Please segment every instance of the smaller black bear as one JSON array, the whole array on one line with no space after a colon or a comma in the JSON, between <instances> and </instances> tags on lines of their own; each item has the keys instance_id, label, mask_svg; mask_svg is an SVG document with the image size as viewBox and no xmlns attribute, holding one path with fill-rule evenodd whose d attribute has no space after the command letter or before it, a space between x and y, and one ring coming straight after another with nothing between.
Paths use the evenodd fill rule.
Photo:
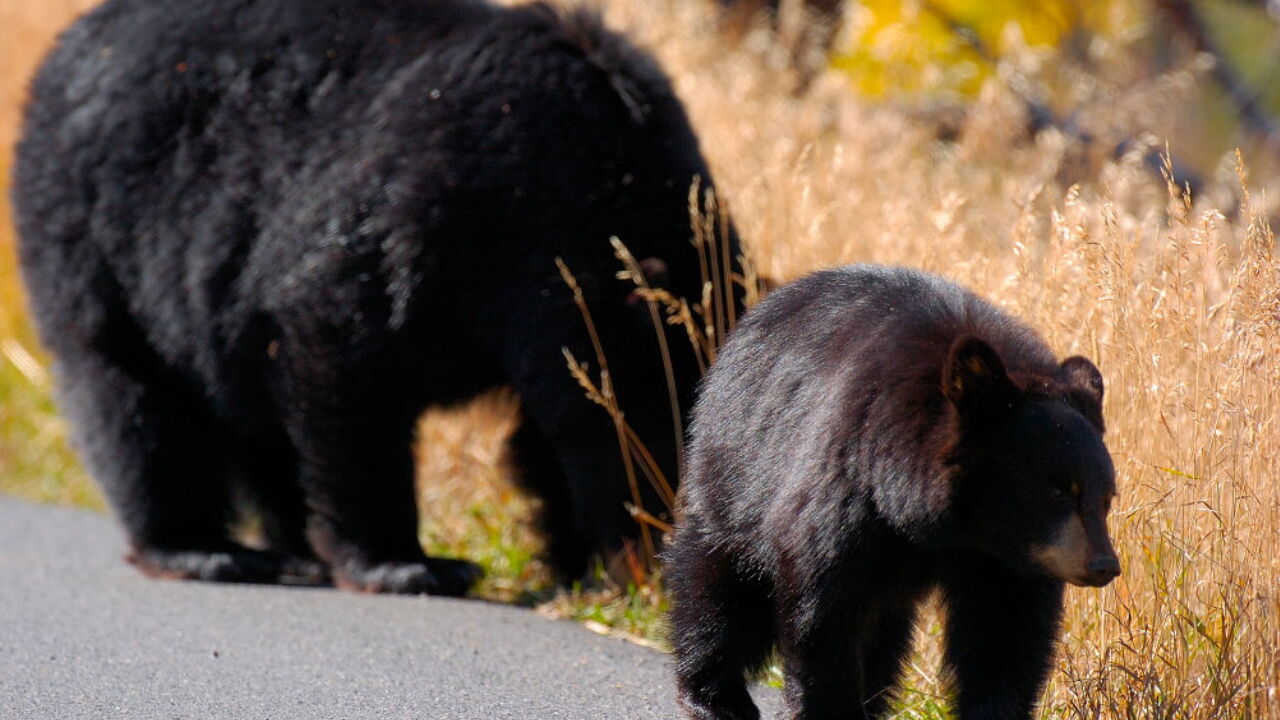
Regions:
<instances>
[{"instance_id":1,"label":"smaller black bear","mask_svg":"<svg viewBox=\"0 0 1280 720\"><path fill-rule=\"evenodd\" d=\"M784 664L787 700L794 718L882 717L909 644L918 602L934 587L941 589L947 607L945 660L955 675L957 716L963 720L1028 718L1047 674L1062 611L1064 583L1102 587L1121 572L1105 523L1115 489L1113 464L1103 443L1102 376L1089 360L1076 356L1059 363L1035 332L974 294L941 278L913 270L863 265L817 273L778 290L749 312L724 347L695 407L681 521L667 559L680 702L691 717L707 720L758 718L744 678L777 646Z\"/></svg>"}]
</instances>

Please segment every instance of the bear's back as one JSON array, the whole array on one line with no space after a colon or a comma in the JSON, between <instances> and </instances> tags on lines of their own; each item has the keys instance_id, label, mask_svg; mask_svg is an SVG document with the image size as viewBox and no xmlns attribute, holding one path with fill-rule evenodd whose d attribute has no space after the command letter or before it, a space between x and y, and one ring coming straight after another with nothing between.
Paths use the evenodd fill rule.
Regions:
<instances>
[{"instance_id":1,"label":"bear's back","mask_svg":"<svg viewBox=\"0 0 1280 720\"><path fill-rule=\"evenodd\" d=\"M239 126L289 124L299 133L324 109L340 110L338 102L324 108L326 93L338 101L338 90L371 98L379 89L377 84L358 81L385 75L384 68L427 46L437 46L452 33L471 33L490 19L493 9L485 4L463 0L362 3L291 0L218 0L196 3L158 3L145 0L109 0L78 20L63 33L34 78L26 117L26 143L41 139L40 128L57 127L60 140L88 145L102 155L117 154L122 147L138 152L172 150L167 132L185 125L195 132L211 129L206 124L223 115L236 114ZM156 147L143 145L149 132Z\"/></svg>"},{"instance_id":2,"label":"bear's back","mask_svg":"<svg viewBox=\"0 0 1280 720\"><path fill-rule=\"evenodd\" d=\"M223 231L209 235L337 235L349 228L301 227L295 219L315 220L315 205L366 193L351 204L424 201L503 188L545 200L582 195L589 185L611 189L657 173L706 175L698 145L668 81L652 59L606 29L592 12L560 12L540 2L508 9L475 0L315 0L220 0L178 4L133 0L109 0L66 30L33 79L16 165L16 188L23 217L65 216L67 224L95 225L108 231L60 233L73 242L89 234L115 259L132 249L151 258L173 252L143 245L152 236L170 244L199 233L203 220ZM553 202L545 214L564 213L579 203ZM154 215L174 219L167 227L143 227ZM617 169L617 178L600 178L600 168ZM128 278L137 268L119 267L116 274ZM477 213L476 223L495 216Z\"/></svg>"},{"instance_id":3,"label":"bear's back","mask_svg":"<svg viewBox=\"0 0 1280 720\"><path fill-rule=\"evenodd\" d=\"M930 398L929 407L941 408L941 369L951 344L962 335L980 336L994 347L1013 372L1055 373L1054 355L1035 331L969 290L940 277L909 268L861 264L817 272L778 289L747 313L720 353L703 390L706 414L739 412L742 420L802 409L808 414L819 408L838 408L836 400L853 396L891 399L900 402ZM750 403L733 403L731 395L756 399Z\"/></svg>"},{"instance_id":4,"label":"bear's back","mask_svg":"<svg viewBox=\"0 0 1280 720\"><path fill-rule=\"evenodd\" d=\"M16 165L15 197L24 271L34 282L34 308L43 325L57 326L83 314L60 288L107 288L125 304L165 359L217 376L220 350L250 336L241 325L255 316L318 312L342 318L363 302L367 325L404 326L410 310L444 298L461 318L513 283L554 276L554 256L579 269L606 261L613 272L608 236L623 235L638 257L665 257L681 294L696 294L696 256L688 244L687 187L707 170L680 104L656 64L588 13L561 13L539 3L510 9L470 0L389 0L365 3L336 0L216 0L184 4L110 0L66 31L34 80ZM88 321L81 335L89 339L106 330ZM485 284L461 281L484 267Z\"/></svg>"},{"instance_id":5,"label":"bear's back","mask_svg":"<svg viewBox=\"0 0 1280 720\"><path fill-rule=\"evenodd\" d=\"M954 339L966 335L980 336L998 350L1012 371L1052 375L1057 369L1052 352L1033 330L972 292L942 278L912 269L869 265L855 265L815 273L777 290L746 314L722 350L705 383L694 414L687 504L740 526L746 538L748 526L768 523L771 505L786 509L781 514L792 518L794 509L813 502L814 512L828 512L840 507L839 496L862 494L892 496L904 515L933 515L945 502L932 430L946 419L947 403L941 388L942 368Z\"/></svg>"}]
</instances>

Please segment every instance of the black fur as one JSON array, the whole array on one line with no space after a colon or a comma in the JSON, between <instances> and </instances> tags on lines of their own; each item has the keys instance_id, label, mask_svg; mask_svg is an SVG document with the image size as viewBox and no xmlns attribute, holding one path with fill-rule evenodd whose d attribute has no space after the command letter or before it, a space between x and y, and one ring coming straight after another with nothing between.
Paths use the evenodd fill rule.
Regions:
<instances>
[{"instance_id":1,"label":"black fur","mask_svg":"<svg viewBox=\"0 0 1280 720\"><path fill-rule=\"evenodd\" d=\"M947 607L946 659L955 676L957 716L965 720L1028 718L1048 671L1062 607L1063 582L1033 561L1032 549L1051 543L1053 532L1076 513L1085 518L1096 553L1082 584L1104 584L1119 572L1103 523L1114 487L1113 468L1101 438L1102 380L1092 364L1078 356L1060 364L1034 332L973 294L938 277L906 269L856 266L817 273L778 290L748 313L720 353L695 406L681 521L667 559L681 704L692 717L708 720L759 718L744 680L776 645L784 661L787 699L795 719L884 716L908 646L917 604L932 588L941 588Z\"/></svg>"},{"instance_id":2,"label":"black fur","mask_svg":"<svg viewBox=\"0 0 1280 720\"><path fill-rule=\"evenodd\" d=\"M477 0L208 0L181 3L109 0L67 30L34 79L17 158L15 189L22 266L41 337L55 355L61 402L83 457L128 530L135 562L152 574L224 580L319 579L329 571L339 585L370 591L462 593L475 574L469 564L426 558L418 545L410 447L415 421L425 406L463 401L490 387L509 384L519 392L524 420L512 443L519 476L541 499L551 561L564 579L580 576L593 552L614 550L636 531L622 504L629 496L612 424L569 377L560 348L594 359L584 324L553 262L561 256L583 285L628 418L674 479L677 451L661 361L647 312L629 299L608 239L617 234L639 258L655 258L674 294L700 297L701 281L688 218L688 187L709 174L681 106L655 63L586 13L559 13L540 3L506 10ZM260 553L234 545L226 531L244 496L261 511L270 548ZM698 370L673 333L678 395L690 400ZM661 505L645 488L648 509Z\"/></svg>"}]
</instances>

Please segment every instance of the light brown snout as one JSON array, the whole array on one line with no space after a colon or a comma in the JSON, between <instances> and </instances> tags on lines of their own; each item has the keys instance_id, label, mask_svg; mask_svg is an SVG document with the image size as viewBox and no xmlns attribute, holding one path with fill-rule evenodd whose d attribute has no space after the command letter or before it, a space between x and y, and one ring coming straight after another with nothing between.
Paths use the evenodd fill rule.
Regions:
<instances>
[{"instance_id":1,"label":"light brown snout","mask_svg":"<svg viewBox=\"0 0 1280 720\"><path fill-rule=\"evenodd\" d=\"M1099 514L1074 512L1070 515L1049 544L1034 548L1032 556L1049 573L1076 586L1103 587L1121 574L1120 564L1106 529L1105 521Z\"/></svg>"}]
</instances>

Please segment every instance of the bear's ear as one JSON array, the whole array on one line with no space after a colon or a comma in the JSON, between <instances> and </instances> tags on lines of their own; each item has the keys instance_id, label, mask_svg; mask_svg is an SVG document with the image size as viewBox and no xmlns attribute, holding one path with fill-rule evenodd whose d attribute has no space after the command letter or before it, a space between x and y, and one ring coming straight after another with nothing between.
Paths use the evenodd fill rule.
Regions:
<instances>
[{"instance_id":1,"label":"bear's ear","mask_svg":"<svg viewBox=\"0 0 1280 720\"><path fill-rule=\"evenodd\" d=\"M670 275L668 265L661 257L649 257L639 261L637 265L645 277L647 283L651 288L670 289Z\"/></svg>"},{"instance_id":2,"label":"bear's ear","mask_svg":"<svg viewBox=\"0 0 1280 720\"><path fill-rule=\"evenodd\" d=\"M1059 372L1060 379L1069 387L1081 389L1093 395L1099 403L1103 400L1104 384L1102 375L1096 366L1089 360L1081 356L1073 356L1064 360L1061 364Z\"/></svg>"},{"instance_id":3,"label":"bear's ear","mask_svg":"<svg viewBox=\"0 0 1280 720\"><path fill-rule=\"evenodd\" d=\"M943 369L942 388L944 394L965 417L984 415L1008 408L1018 396L1019 390L1009 377L1004 364L995 350L986 342L976 336L962 336L953 342Z\"/></svg>"},{"instance_id":4,"label":"bear's ear","mask_svg":"<svg viewBox=\"0 0 1280 720\"><path fill-rule=\"evenodd\" d=\"M657 257L649 257L637 262L637 266L643 276L643 286L649 289L670 290L670 275L668 267L665 261ZM638 287L629 293L626 299L627 306L643 308L647 307L642 293ZM638 281L628 272L622 272L618 274L619 279L629 279L633 281ZM647 328L651 321L646 313L643 323Z\"/></svg>"},{"instance_id":5,"label":"bear's ear","mask_svg":"<svg viewBox=\"0 0 1280 720\"><path fill-rule=\"evenodd\" d=\"M1103 377L1097 367L1089 360L1080 356L1072 356L1062 362L1059 371L1059 379L1068 389L1068 400L1074 406L1093 424L1100 433L1105 433L1105 424L1101 412L1104 389Z\"/></svg>"}]
</instances>

